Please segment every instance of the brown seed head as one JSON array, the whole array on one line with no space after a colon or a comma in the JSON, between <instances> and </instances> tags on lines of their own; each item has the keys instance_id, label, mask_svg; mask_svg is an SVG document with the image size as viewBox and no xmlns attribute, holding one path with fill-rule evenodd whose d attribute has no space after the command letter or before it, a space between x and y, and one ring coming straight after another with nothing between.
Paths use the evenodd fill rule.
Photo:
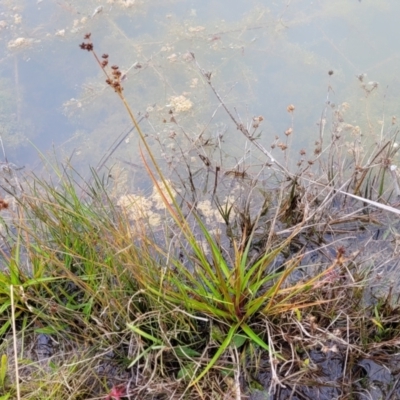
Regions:
<instances>
[{"instance_id":1,"label":"brown seed head","mask_svg":"<svg viewBox=\"0 0 400 400\"><path fill-rule=\"evenodd\" d=\"M286 144L282 143L278 143L277 146L283 150L283 151L287 149L288 146Z\"/></svg>"},{"instance_id":2,"label":"brown seed head","mask_svg":"<svg viewBox=\"0 0 400 400\"><path fill-rule=\"evenodd\" d=\"M288 129L284 132L286 136L288 136L294 131L292 130L294 129L290 128Z\"/></svg>"},{"instance_id":3,"label":"brown seed head","mask_svg":"<svg viewBox=\"0 0 400 400\"><path fill-rule=\"evenodd\" d=\"M87 33L84 35L84 39L86 40L89 40L91 36L91 33Z\"/></svg>"},{"instance_id":4,"label":"brown seed head","mask_svg":"<svg viewBox=\"0 0 400 400\"><path fill-rule=\"evenodd\" d=\"M289 104L291 105L287 106L287 110L290 114L291 113L295 110L295 106L293 104Z\"/></svg>"},{"instance_id":5,"label":"brown seed head","mask_svg":"<svg viewBox=\"0 0 400 400\"><path fill-rule=\"evenodd\" d=\"M93 50L93 44L91 43L84 43L84 42L80 44L79 47L84 50L91 51Z\"/></svg>"},{"instance_id":6,"label":"brown seed head","mask_svg":"<svg viewBox=\"0 0 400 400\"><path fill-rule=\"evenodd\" d=\"M107 54L103 54L102 57L104 59L106 59L110 56Z\"/></svg>"},{"instance_id":7,"label":"brown seed head","mask_svg":"<svg viewBox=\"0 0 400 400\"><path fill-rule=\"evenodd\" d=\"M110 85L114 88L115 92L120 93L122 92L123 88L119 82L117 81L115 81Z\"/></svg>"},{"instance_id":8,"label":"brown seed head","mask_svg":"<svg viewBox=\"0 0 400 400\"><path fill-rule=\"evenodd\" d=\"M10 204L6 201L2 199L0 199L0 211L4 209L8 209L9 205Z\"/></svg>"}]
</instances>

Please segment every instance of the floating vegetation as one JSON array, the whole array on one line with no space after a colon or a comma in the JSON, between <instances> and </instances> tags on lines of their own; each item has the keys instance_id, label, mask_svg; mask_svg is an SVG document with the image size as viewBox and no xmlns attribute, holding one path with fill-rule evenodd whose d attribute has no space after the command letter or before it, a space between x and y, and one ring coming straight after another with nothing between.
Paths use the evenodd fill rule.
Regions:
<instances>
[{"instance_id":1,"label":"floating vegetation","mask_svg":"<svg viewBox=\"0 0 400 400\"><path fill-rule=\"evenodd\" d=\"M142 195L128 194L122 195L117 201L117 205L122 208L128 217L130 219L137 222L143 220L148 221L151 226L156 227L160 226L163 215L160 211L165 210L166 207L158 189L157 190L156 185L153 189L152 195L147 197ZM166 192L164 182L157 182L157 185L163 193ZM173 189L171 183L167 181L166 183L173 193Z\"/></svg>"},{"instance_id":2,"label":"floating vegetation","mask_svg":"<svg viewBox=\"0 0 400 400\"><path fill-rule=\"evenodd\" d=\"M176 113L185 112L191 110L193 106L193 104L190 99L186 98L183 94L179 96L174 96L170 98L170 103L166 106L168 107L172 107Z\"/></svg>"},{"instance_id":3,"label":"floating vegetation","mask_svg":"<svg viewBox=\"0 0 400 400\"><path fill-rule=\"evenodd\" d=\"M17 39L9 41L7 47L10 49L18 48L23 47L30 46L28 45L32 44L32 39L29 39L22 37L17 38Z\"/></svg>"}]
</instances>

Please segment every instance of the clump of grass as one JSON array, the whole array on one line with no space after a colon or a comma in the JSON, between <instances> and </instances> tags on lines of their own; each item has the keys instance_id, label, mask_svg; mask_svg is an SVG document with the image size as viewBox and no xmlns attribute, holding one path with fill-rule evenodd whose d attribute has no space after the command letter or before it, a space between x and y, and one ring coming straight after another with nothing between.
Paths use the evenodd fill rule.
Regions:
<instances>
[{"instance_id":1,"label":"clump of grass","mask_svg":"<svg viewBox=\"0 0 400 400\"><path fill-rule=\"evenodd\" d=\"M241 253L238 248L234 249L237 265L231 266L223 259L224 255L198 219L199 224L212 250L211 260L197 243L190 243L184 262L164 249L144 224L133 225L108 196L103 182L94 176L94 185L89 188L74 181L64 170L57 191L51 184L38 180L19 198L17 227L18 233L11 244L11 255L2 254L9 266L10 276L2 273L2 293L4 297L3 334L8 332L7 320L9 311L15 311L13 320L23 324L23 332L33 340L46 337L50 347L49 353L60 352L65 355L59 359L51 357L49 368L60 373L60 367L72 382L54 382L51 372L41 366L41 356L28 367L18 366L21 374L34 371L34 378L26 385L21 385L22 394L32 390L31 385L43 375L53 383L42 390L42 396L66 396L73 386L76 397L84 388L92 392L93 381L102 382L103 387L112 387L108 377L81 373L82 361L67 358L67 349L57 349L57 343L73 343L90 366L93 352L103 354L101 362L95 357L96 370L113 361L122 378L126 367L134 374L154 373L157 378L170 376L174 370L177 377L195 384L198 391L198 382L224 354L227 349L243 347L249 339L256 345L271 352L271 358L280 357L268 343L268 336L256 327L266 316L271 317L314 304L309 302L305 283L284 287L285 278L294 270L301 258L296 257L288 263L285 272L265 273L265 269L281 250L283 245L267 252L253 265L247 265L245 257L250 246L251 239ZM309 287L319 280L320 274L307 281ZM232 361L222 370L233 371ZM15 296L12 303L10 289Z\"/></svg>"},{"instance_id":2,"label":"clump of grass","mask_svg":"<svg viewBox=\"0 0 400 400\"><path fill-rule=\"evenodd\" d=\"M284 288L285 280L298 266L301 257L295 257L284 266L283 271L275 273L265 273L266 269L299 232L302 225L296 226L292 234L276 245L272 245L270 240L257 261L251 263L248 256L256 224L250 229L245 231L240 243L233 242L233 256L229 257L228 253L221 248L213 236L209 234L208 230L194 206L188 211L193 214L197 226L204 238L211 256L208 257L184 215L183 209L177 202L124 96L121 84L121 73L116 65L111 67L111 73L107 72L108 55L103 55L101 62L94 50L89 33L80 47L92 53L107 77L106 81L115 91L122 101L138 133L152 164L150 166L141 152L142 160L153 183L158 190L168 212L175 222L180 234L188 244L185 264L163 249L157 248L161 258L170 261L164 267L160 277L158 264L153 271L153 261L143 268L135 268L133 272L136 280L146 292L151 293L157 300L161 299L175 305L182 305L189 313L199 313L218 320L226 329L221 330L221 344L215 354L205 368L190 384L195 385L211 368L232 342L238 332L271 353L271 357L276 358L275 354L265 342L251 327L249 323L257 315L275 315L292 310L310 306L306 301L291 302L299 293L307 292L323 274L318 275L303 283ZM276 165L288 174L285 168L275 160ZM210 84L211 75L204 74ZM241 131L247 136L247 132L242 126ZM159 178L163 183L162 189L158 182ZM146 233L141 238L143 242L147 237ZM155 168L155 174L150 167Z\"/></svg>"}]
</instances>

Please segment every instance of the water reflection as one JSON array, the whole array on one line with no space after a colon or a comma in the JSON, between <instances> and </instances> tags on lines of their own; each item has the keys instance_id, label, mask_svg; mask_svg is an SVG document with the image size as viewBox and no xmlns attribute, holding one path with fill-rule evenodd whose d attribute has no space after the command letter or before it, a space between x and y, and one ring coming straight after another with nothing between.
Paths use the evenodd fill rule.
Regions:
<instances>
[{"instance_id":1,"label":"water reflection","mask_svg":"<svg viewBox=\"0 0 400 400\"><path fill-rule=\"evenodd\" d=\"M96 165L121 132L129 128L129 123L120 104L104 82L104 78L92 58L80 51L78 46L85 32L92 32L97 52L110 52L110 57L125 74L125 93L133 108L145 118L143 125L161 156L174 151L168 140L173 134L204 138L215 137L221 126L227 126L223 152L237 158L243 157L244 141L225 115L191 59L192 52L202 68L212 73L213 83L228 106L243 123L251 124L254 116L264 116L260 138L264 146L269 146L291 128L292 146L297 149L310 147L318 133L318 125L328 92L330 102L351 104L346 118L371 137L380 129L384 117L388 120L397 113L399 54L395 40L400 4L387 0L365 2L342 0L327 3L307 1L277 1L267 7L260 1L169 1L109 0L100 1L2 0L0 18L1 39L3 44L0 56L2 73L0 115L2 122L2 137L9 156L16 164L27 163L33 165L36 151L28 139L45 152L55 147L62 157L74 156L74 162L81 167ZM117 156L129 162L136 162L138 152L136 136L133 132L110 159L115 161ZM287 111L288 103L296 106L293 121ZM253 163L260 156L255 152L251 152ZM378 88L368 82L379 82ZM169 113L172 108L174 112L173 119ZM364 74L363 83L358 77Z\"/></svg>"}]
</instances>

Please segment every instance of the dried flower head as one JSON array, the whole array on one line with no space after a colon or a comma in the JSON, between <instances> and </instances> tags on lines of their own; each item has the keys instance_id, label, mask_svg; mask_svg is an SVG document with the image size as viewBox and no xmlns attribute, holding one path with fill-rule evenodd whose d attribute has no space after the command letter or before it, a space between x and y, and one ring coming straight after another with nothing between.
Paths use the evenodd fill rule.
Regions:
<instances>
[{"instance_id":1,"label":"dried flower head","mask_svg":"<svg viewBox=\"0 0 400 400\"><path fill-rule=\"evenodd\" d=\"M284 132L286 136L288 136L294 131L292 130L294 129L290 128L288 129Z\"/></svg>"},{"instance_id":2,"label":"dried flower head","mask_svg":"<svg viewBox=\"0 0 400 400\"><path fill-rule=\"evenodd\" d=\"M93 49L93 44L91 43L84 43L84 42L79 45L79 47L83 50L92 51Z\"/></svg>"},{"instance_id":3,"label":"dried flower head","mask_svg":"<svg viewBox=\"0 0 400 400\"><path fill-rule=\"evenodd\" d=\"M121 82L121 76L122 74L117 65L111 66L111 78L104 68L108 65L109 61L108 62L109 55L104 53L101 57L102 62L94 52L94 55L97 61L106 74L107 78L105 82L114 89L117 93L121 94L123 89ZM92 34L88 33L84 35L84 40L87 42L83 42L79 45L81 49L89 51L93 51L93 45L90 39L91 35Z\"/></svg>"},{"instance_id":4,"label":"dried flower head","mask_svg":"<svg viewBox=\"0 0 400 400\"><path fill-rule=\"evenodd\" d=\"M289 104L291 105L287 106L287 110L289 113L293 113L295 109L295 106L293 104Z\"/></svg>"},{"instance_id":5,"label":"dried flower head","mask_svg":"<svg viewBox=\"0 0 400 400\"><path fill-rule=\"evenodd\" d=\"M115 92L120 93L123 91L123 87L121 85L118 81L113 81L115 82L112 82L111 86L114 88Z\"/></svg>"},{"instance_id":6,"label":"dried flower head","mask_svg":"<svg viewBox=\"0 0 400 400\"><path fill-rule=\"evenodd\" d=\"M278 143L278 144L277 146L283 150L283 151L287 149L288 146L286 144L282 143Z\"/></svg>"},{"instance_id":7,"label":"dried flower head","mask_svg":"<svg viewBox=\"0 0 400 400\"><path fill-rule=\"evenodd\" d=\"M8 209L9 205L9 203L3 199L0 199L0 211L4 209Z\"/></svg>"}]
</instances>

